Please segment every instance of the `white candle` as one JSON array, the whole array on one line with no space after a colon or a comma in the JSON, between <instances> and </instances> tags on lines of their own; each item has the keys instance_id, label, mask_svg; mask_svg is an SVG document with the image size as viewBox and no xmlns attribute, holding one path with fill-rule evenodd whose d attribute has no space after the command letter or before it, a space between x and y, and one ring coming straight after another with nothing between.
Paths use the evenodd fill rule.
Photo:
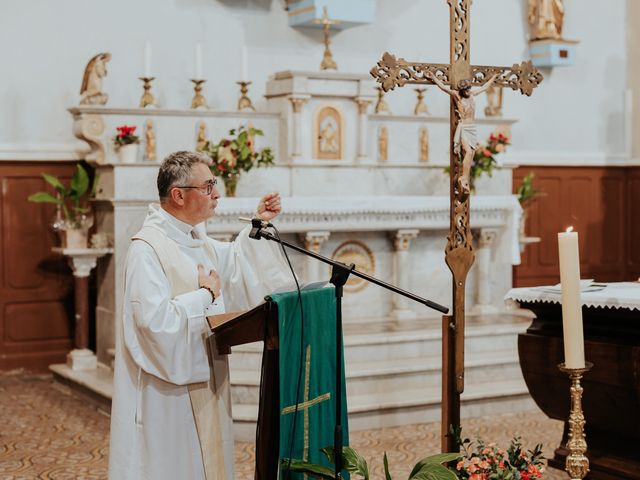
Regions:
<instances>
[{"instance_id":1,"label":"white candle","mask_svg":"<svg viewBox=\"0 0 640 480\"><path fill-rule=\"evenodd\" d=\"M248 62L247 47L243 45L242 54L242 81L248 81Z\"/></svg>"},{"instance_id":2,"label":"white candle","mask_svg":"<svg viewBox=\"0 0 640 480\"><path fill-rule=\"evenodd\" d=\"M145 41L144 62L144 77L150 78L151 76L151 45L149 41Z\"/></svg>"},{"instance_id":3,"label":"white candle","mask_svg":"<svg viewBox=\"0 0 640 480\"><path fill-rule=\"evenodd\" d=\"M202 44L197 42L195 50L195 80L199 80L203 79L203 71L202 48Z\"/></svg>"},{"instance_id":4,"label":"white candle","mask_svg":"<svg viewBox=\"0 0 640 480\"><path fill-rule=\"evenodd\" d=\"M570 368L585 368L582 308L580 289L580 270L578 240L578 234L570 228L565 232L558 233L559 260L562 298L563 332L565 359L565 367Z\"/></svg>"}]
</instances>

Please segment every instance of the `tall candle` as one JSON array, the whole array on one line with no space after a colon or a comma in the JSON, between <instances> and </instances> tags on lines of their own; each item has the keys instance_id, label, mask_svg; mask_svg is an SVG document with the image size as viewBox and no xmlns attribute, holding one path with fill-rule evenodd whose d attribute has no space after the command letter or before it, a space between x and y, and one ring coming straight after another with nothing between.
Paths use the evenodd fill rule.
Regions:
<instances>
[{"instance_id":1,"label":"tall candle","mask_svg":"<svg viewBox=\"0 0 640 480\"><path fill-rule=\"evenodd\" d=\"M199 80L203 79L203 75L202 44L197 42L195 50L195 80Z\"/></svg>"},{"instance_id":2,"label":"tall candle","mask_svg":"<svg viewBox=\"0 0 640 480\"><path fill-rule=\"evenodd\" d=\"M582 308L580 292L580 271L578 241L578 234L570 228L565 232L558 233L558 238L560 273L562 298L563 332L565 359L565 367L570 368L585 368Z\"/></svg>"},{"instance_id":3,"label":"tall candle","mask_svg":"<svg viewBox=\"0 0 640 480\"><path fill-rule=\"evenodd\" d=\"M144 77L150 78L151 76L151 45L149 41L145 41L144 62Z\"/></svg>"},{"instance_id":4,"label":"tall candle","mask_svg":"<svg viewBox=\"0 0 640 480\"><path fill-rule=\"evenodd\" d=\"M242 81L248 81L248 70L247 47L243 45L242 54Z\"/></svg>"}]
</instances>

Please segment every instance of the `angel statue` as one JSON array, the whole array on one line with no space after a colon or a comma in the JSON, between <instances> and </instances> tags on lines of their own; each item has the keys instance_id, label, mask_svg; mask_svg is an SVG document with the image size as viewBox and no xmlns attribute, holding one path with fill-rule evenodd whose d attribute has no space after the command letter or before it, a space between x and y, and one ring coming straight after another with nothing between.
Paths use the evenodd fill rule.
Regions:
<instances>
[{"instance_id":1,"label":"angel statue","mask_svg":"<svg viewBox=\"0 0 640 480\"><path fill-rule=\"evenodd\" d=\"M528 20L531 28L531 40L554 39L561 39L562 35L564 12L563 0L529 0Z\"/></svg>"},{"instance_id":2,"label":"angel statue","mask_svg":"<svg viewBox=\"0 0 640 480\"><path fill-rule=\"evenodd\" d=\"M80 94L80 104L97 105L102 105L106 104L108 97L107 93L102 92L102 77L106 76L107 72L106 68L106 64L111 58L111 53L99 53L92 58L88 63L84 72Z\"/></svg>"}]
</instances>

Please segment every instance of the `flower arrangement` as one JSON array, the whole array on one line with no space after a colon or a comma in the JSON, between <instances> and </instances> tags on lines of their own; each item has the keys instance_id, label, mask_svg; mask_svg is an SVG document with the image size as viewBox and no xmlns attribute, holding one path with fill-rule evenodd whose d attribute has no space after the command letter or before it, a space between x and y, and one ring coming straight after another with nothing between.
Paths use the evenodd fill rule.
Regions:
<instances>
[{"instance_id":1,"label":"flower arrangement","mask_svg":"<svg viewBox=\"0 0 640 480\"><path fill-rule=\"evenodd\" d=\"M532 203L538 196L542 195L541 191L536 189L533 185L533 179L535 175L533 171L531 171L523 178L522 182L515 192L521 205L524 208Z\"/></svg>"},{"instance_id":2,"label":"flower arrangement","mask_svg":"<svg viewBox=\"0 0 640 480\"><path fill-rule=\"evenodd\" d=\"M499 168L495 156L505 151L507 146L510 145L508 137L501 133L496 134L492 133L486 142L480 145L476 148L470 172L470 185L472 192L475 187L475 180L485 173L491 177L493 173L494 168ZM449 173L450 169L446 167L444 172Z\"/></svg>"},{"instance_id":3,"label":"flower arrangement","mask_svg":"<svg viewBox=\"0 0 640 480\"><path fill-rule=\"evenodd\" d=\"M139 143L139 137L135 134L136 126L131 126L124 125L116 127L118 134L114 138L114 145L118 148L126 145L135 144Z\"/></svg>"},{"instance_id":4,"label":"flower arrangement","mask_svg":"<svg viewBox=\"0 0 640 480\"><path fill-rule=\"evenodd\" d=\"M460 440L460 429L456 434L458 443L464 456L455 466L457 478L461 480L531 480L543 478L544 468L544 458L541 444L536 445L533 450L525 451L519 437L513 438L510 445L506 450L498 448L494 443L485 444L482 440L478 440L474 443L469 439Z\"/></svg>"},{"instance_id":5,"label":"flower arrangement","mask_svg":"<svg viewBox=\"0 0 640 480\"><path fill-rule=\"evenodd\" d=\"M201 150L210 156L212 160L210 168L214 176L220 177L224 180L227 196L234 196L238 180L241 172L249 172L253 167L271 166L274 162L273 154L269 146L256 152L255 145L255 137L264 135L261 130L251 127L240 126L229 131L229 138L224 138L216 143L207 141Z\"/></svg>"}]
</instances>

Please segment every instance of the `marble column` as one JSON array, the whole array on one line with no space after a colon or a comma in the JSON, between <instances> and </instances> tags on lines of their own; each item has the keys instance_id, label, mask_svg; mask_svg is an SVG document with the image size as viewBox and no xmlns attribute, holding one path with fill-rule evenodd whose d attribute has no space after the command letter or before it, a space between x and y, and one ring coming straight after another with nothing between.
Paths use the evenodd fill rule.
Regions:
<instances>
[{"instance_id":1,"label":"marble column","mask_svg":"<svg viewBox=\"0 0 640 480\"><path fill-rule=\"evenodd\" d=\"M409 250L411 242L417 237L419 230L415 229L401 229L392 233L392 239L394 248L393 263L393 283L404 290L410 290L410 277ZM392 306L391 317L396 320L416 318L416 314L411 305L412 301L400 295L392 293Z\"/></svg>"},{"instance_id":2,"label":"marble column","mask_svg":"<svg viewBox=\"0 0 640 480\"><path fill-rule=\"evenodd\" d=\"M291 161L294 161L302 156L301 147L301 112L303 104L307 102L309 98L301 97L295 97L291 96L289 100L292 106L292 124L291 157Z\"/></svg>"},{"instance_id":3,"label":"marble column","mask_svg":"<svg viewBox=\"0 0 640 480\"><path fill-rule=\"evenodd\" d=\"M54 248L53 251L68 257L68 261L74 275L75 321L74 349L67 356L67 366L73 370L92 370L97 368L97 358L95 353L89 349L89 278L91 270L96 267L97 259L107 254L113 253L113 249L107 248L96 249L92 248Z\"/></svg>"},{"instance_id":4,"label":"marble column","mask_svg":"<svg viewBox=\"0 0 640 480\"><path fill-rule=\"evenodd\" d=\"M476 278L477 285L476 290L476 303L472 310L473 313L482 314L489 314L496 313L500 310L496 306L492 305L491 298L491 258L493 245L498 234L498 229L484 228L474 234L477 243L476 256L477 275Z\"/></svg>"},{"instance_id":5,"label":"marble column","mask_svg":"<svg viewBox=\"0 0 640 480\"><path fill-rule=\"evenodd\" d=\"M357 161L362 162L366 161L368 157L367 154L367 110L371 100L360 97L354 99L358 107L358 138Z\"/></svg>"},{"instance_id":6,"label":"marble column","mask_svg":"<svg viewBox=\"0 0 640 480\"><path fill-rule=\"evenodd\" d=\"M323 263L313 258L306 256L305 258L306 264L304 281L309 282L328 280L329 274L326 268L328 267ZM320 255L321 246L330 238L330 232L326 231L311 231L300 235L306 249Z\"/></svg>"}]
</instances>

